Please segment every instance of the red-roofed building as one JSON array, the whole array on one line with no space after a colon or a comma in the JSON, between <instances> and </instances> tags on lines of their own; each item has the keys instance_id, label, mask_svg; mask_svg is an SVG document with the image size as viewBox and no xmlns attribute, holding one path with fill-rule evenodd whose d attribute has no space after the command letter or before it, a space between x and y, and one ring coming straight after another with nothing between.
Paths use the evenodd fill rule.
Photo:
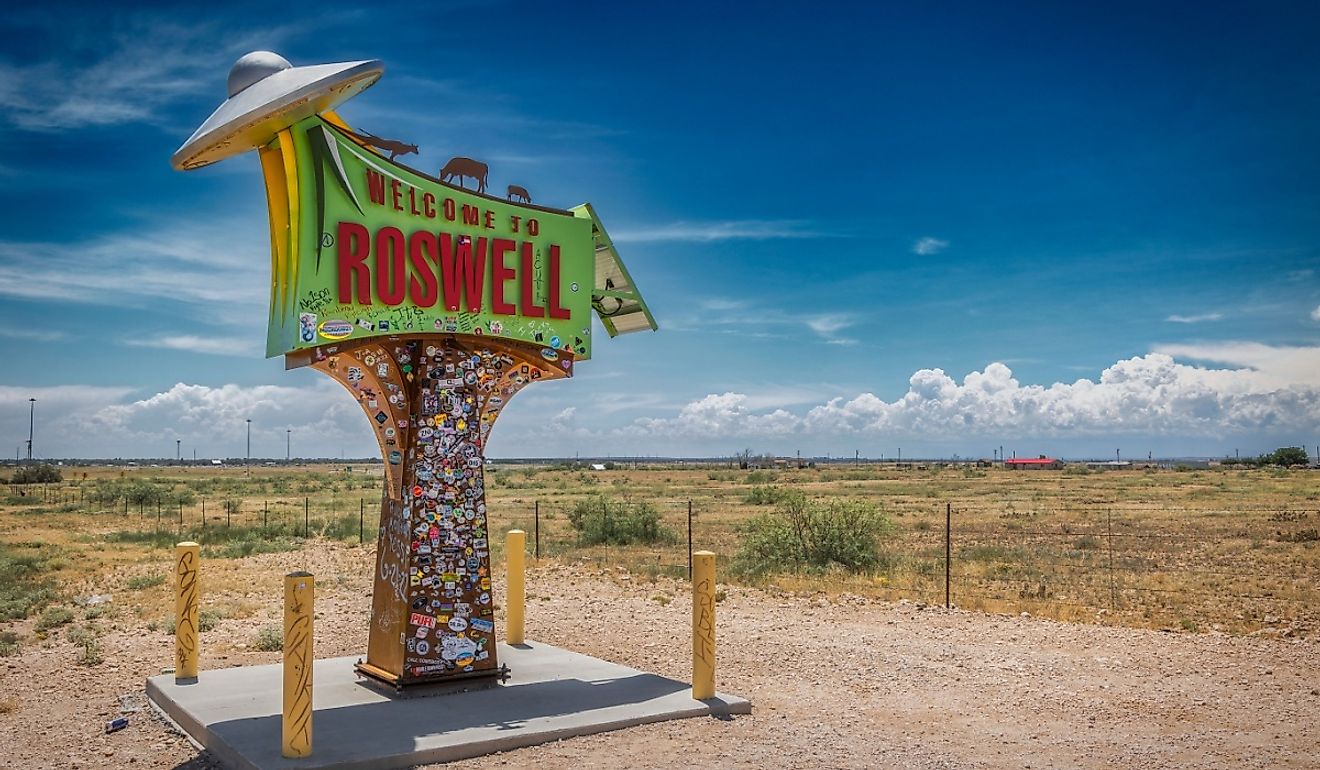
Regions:
<instances>
[{"instance_id":1,"label":"red-roofed building","mask_svg":"<svg viewBox=\"0 0 1320 770\"><path fill-rule=\"evenodd\" d=\"M1015 458L1004 460L1004 466L1009 469L1022 470L1058 470L1064 468L1064 463L1060 460L1046 457L1042 455L1037 458Z\"/></svg>"}]
</instances>

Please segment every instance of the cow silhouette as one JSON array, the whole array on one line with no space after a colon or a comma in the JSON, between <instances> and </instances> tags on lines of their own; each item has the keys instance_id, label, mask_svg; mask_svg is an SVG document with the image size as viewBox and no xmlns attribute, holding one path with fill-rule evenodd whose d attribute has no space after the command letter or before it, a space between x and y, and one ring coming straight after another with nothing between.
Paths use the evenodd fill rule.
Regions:
<instances>
[{"instance_id":1,"label":"cow silhouette","mask_svg":"<svg viewBox=\"0 0 1320 770\"><path fill-rule=\"evenodd\" d=\"M385 139L363 131L361 136L369 145L390 153L389 160L394 160L398 155L413 154L418 154L419 150L417 145L395 140Z\"/></svg>"},{"instance_id":2,"label":"cow silhouette","mask_svg":"<svg viewBox=\"0 0 1320 770\"><path fill-rule=\"evenodd\" d=\"M464 179L469 177L474 179L477 183L477 192L482 193L486 191L487 183L488 167L485 163L464 157L454 157L449 160L440 171L439 175L442 182L448 182L456 176L459 180L459 185L464 186Z\"/></svg>"},{"instance_id":3,"label":"cow silhouette","mask_svg":"<svg viewBox=\"0 0 1320 770\"><path fill-rule=\"evenodd\" d=\"M510 184L507 189L507 198L511 201L520 201L526 203L531 203L531 199L527 190L520 186Z\"/></svg>"},{"instance_id":4,"label":"cow silhouette","mask_svg":"<svg viewBox=\"0 0 1320 770\"><path fill-rule=\"evenodd\" d=\"M346 131L364 144L390 153L389 159L393 161L398 155L413 154L419 154L419 149L417 145L396 140L386 139L364 131L362 132Z\"/></svg>"}]
</instances>

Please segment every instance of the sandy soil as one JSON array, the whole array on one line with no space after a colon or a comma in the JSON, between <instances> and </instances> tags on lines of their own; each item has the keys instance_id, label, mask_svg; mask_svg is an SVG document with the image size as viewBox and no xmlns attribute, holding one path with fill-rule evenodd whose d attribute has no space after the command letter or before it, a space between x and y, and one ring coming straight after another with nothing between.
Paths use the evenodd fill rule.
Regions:
<instances>
[{"instance_id":1,"label":"sandy soil","mask_svg":"<svg viewBox=\"0 0 1320 770\"><path fill-rule=\"evenodd\" d=\"M868 601L728 587L718 607L719 689L751 698L755 713L729 721L698 719L636 728L457 763L462 769L504 766L575 770L587 767L670 767L687 764L721 767L1106 768L1314 768L1320 765L1320 641L1130 630ZM172 664L172 637L146 628L148 617L164 613L167 587L132 593L121 586L128 576L168 569L165 561L128 570L109 584L83 586L87 593L111 593L116 612L101 620L104 663L89 668L69 664L79 649L61 638L27 643L19 655L0 659L0 767L212 767L211 762L146 710L129 713L130 727L105 735L102 724L142 697L144 677ZM680 581L635 579L621 572L558 565L529 572L528 637L681 679L688 675L689 589ZM274 662L278 655L248 649L258 629L277 618L279 577L293 568L309 568L318 578L317 656L356 654L364 649L371 555L367 549L318 544L307 551L204 564L204 602L227 606L234 616L203 636L203 668ZM147 603L149 611L140 618L130 607Z\"/></svg>"}]
</instances>

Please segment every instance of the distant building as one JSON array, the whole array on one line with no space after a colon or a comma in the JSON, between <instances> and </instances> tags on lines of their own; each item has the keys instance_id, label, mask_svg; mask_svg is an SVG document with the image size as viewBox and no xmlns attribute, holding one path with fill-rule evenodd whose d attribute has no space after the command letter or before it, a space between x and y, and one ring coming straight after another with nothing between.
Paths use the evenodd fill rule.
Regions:
<instances>
[{"instance_id":1,"label":"distant building","mask_svg":"<svg viewBox=\"0 0 1320 770\"><path fill-rule=\"evenodd\" d=\"M1133 464L1131 461L1109 460L1111 461L1094 461L1086 463L1086 468L1094 470L1121 470L1133 468Z\"/></svg>"},{"instance_id":2,"label":"distant building","mask_svg":"<svg viewBox=\"0 0 1320 770\"><path fill-rule=\"evenodd\" d=\"M1061 460L1041 456L1037 458L1015 458L1004 460L1004 468L1016 470L1058 470L1063 468L1064 464Z\"/></svg>"}]
</instances>

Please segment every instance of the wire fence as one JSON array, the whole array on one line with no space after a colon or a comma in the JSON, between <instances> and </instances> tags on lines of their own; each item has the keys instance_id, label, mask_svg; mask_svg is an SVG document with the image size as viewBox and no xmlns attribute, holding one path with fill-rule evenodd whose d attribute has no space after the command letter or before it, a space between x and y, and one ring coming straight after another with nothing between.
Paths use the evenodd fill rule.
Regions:
<instances>
[{"instance_id":1,"label":"wire fence","mask_svg":"<svg viewBox=\"0 0 1320 770\"><path fill-rule=\"evenodd\" d=\"M1171 508L1149 501L1089 500L1070 508L1024 510L1015 503L910 505L898 512L893 531L881 540L881 567L863 574L836 571L775 578L799 588L854 593L940 605L1045 615L1065 619L1113 618L1115 622L1160 627L1311 634L1320 622L1320 508L1314 506ZM209 542L319 537L369 544L375 543L380 498L339 494L204 497L169 492L101 498L86 484L26 485L20 494L51 508L106 516L122 539L171 541L187 537ZM545 499L536 496L491 501L489 528L495 534L515 527L527 531L529 554L536 559L572 560L680 577L690 576L692 550L712 550L724 557L737 554L749 514L715 502L680 498L647 500L657 512L664 535L653 542L586 545L568 518L575 498Z\"/></svg>"}]
</instances>

